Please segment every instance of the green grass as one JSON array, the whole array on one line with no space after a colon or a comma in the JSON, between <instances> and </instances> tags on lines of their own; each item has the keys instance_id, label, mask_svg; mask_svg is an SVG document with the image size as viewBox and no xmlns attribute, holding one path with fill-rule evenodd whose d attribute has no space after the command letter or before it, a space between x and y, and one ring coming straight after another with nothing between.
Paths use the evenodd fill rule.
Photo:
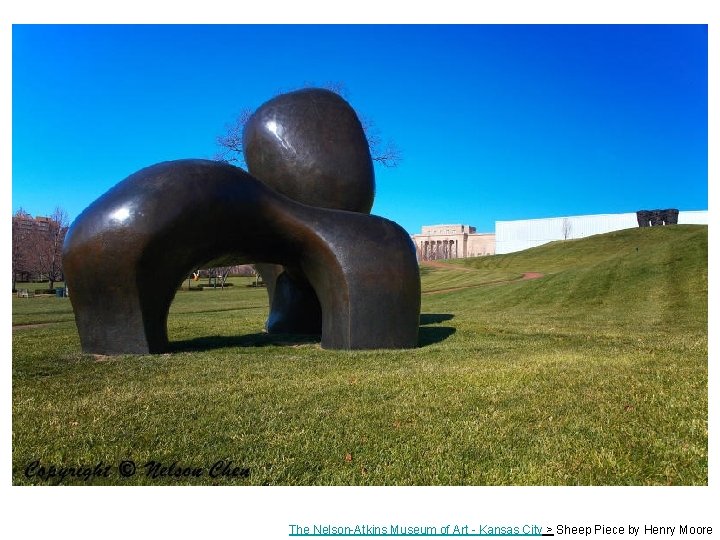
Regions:
<instances>
[{"instance_id":1,"label":"green grass","mask_svg":"<svg viewBox=\"0 0 720 540\"><path fill-rule=\"evenodd\" d=\"M458 268L422 268L423 298L419 349L399 351L325 351L311 338L265 335L261 331L267 312L266 290L235 286L223 291L178 292L168 322L174 352L165 355L98 358L81 353L69 301L56 298L13 299L13 324L47 323L39 326L16 326L13 333L13 483L54 483L24 476L26 465L37 458L47 465L113 464L112 476L91 481L110 484L397 485L624 485L707 484L707 226L677 226L623 231L579 240L559 242L514 254L448 262ZM151 460L205 468L221 458L250 471L245 478L147 479L141 466ZM118 476L116 466L123 459L134 459L140 470L129 480ZM517 280L524 272L543 272L541 280ZM86 483L67 477L63 483Z\"/></svg>"}]
</instances>

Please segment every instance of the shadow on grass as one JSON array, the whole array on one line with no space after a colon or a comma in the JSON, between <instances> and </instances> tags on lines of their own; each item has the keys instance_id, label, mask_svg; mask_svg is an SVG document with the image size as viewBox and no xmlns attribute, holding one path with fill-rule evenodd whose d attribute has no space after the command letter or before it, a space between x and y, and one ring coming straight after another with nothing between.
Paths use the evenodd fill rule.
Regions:
<instances>
[{"instance_id":1,"label":"shadow on grass","mask_svg":"<svg viewBox=\"0 0 720 540\"><path fill-rule=\"evenodd\" d=\"M454 318L454 314L443 314L425 313L420 315L420 319L419 323L422 327L422 325L435 324L443 322L450 320Z\"/></svg>"},{"instance_id":2,"label":"shadow on grass","mask_svg":"<svg viewBox=\"0 0 720 540\"><path fill-rule=\"evenodd\" d=\"M291 346L298 345L320 343L320 335L279 334L255 333L251 334L236 336L207 336L186 340L173 341L169 345L169 352L191 352L204 351L235 347Z\"/></svg>"},{"instance_id":3,"label":"shadow on grass","mask_svg":"<svg viewBox=\"0 0 720 540\"><path fill-rule=\"evenodd\" d=\"M320 335L290 334L278 334L256 333L237 336L206 336L185 340L174 341L169 344L169 352L195 352L237 347L289 346L320 343ZM449 314L420 314L420 321L418 346L421 347L443 341L456 332L454 327L427 327L422 325L427 325L441 323L452 319L455 315Z\"/></svg>"},{"instance_id":4,"label":"shadow on grass","mask_svg":"<svg viewBox=\"0 0 720 540\"><path fill-rule=\"evenodd\" d=\"M452 327L424 326L441 323L455 318L453 314L444 314L426 313L420 315L420 323L418 343L418 347L422 347L443 341L456 332L456 328Z\"/></svg>"}]
</instances>

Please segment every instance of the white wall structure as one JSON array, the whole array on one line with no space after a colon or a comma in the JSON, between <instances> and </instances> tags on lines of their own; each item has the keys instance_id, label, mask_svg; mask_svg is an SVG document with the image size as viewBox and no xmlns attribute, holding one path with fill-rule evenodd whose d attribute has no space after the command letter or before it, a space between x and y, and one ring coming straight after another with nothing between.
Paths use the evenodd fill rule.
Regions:
<instances>
[{"instance_id":1,"label":"white wall structure","mask_svg":"<svg viewBox=\"0 0 720 540\"><path fill-rule=\"evenodd\" d=\"M702 211L680 211L678 218L678 224L699 224L708 225L708 213L707 209Z\"/></svg>"},{"instance_id":2,"label":"white wall structure","mask_svg":"<svg viewBox=\"0 0 720 540\"><path fill-rule=\"evenodd\" d=\"M638 227L637 214L633 213L588 215L509 221L496 221L496 254L506 254L538 246L556 240L575 239L618 230ZM678 224L708 224L708 211L684 211L680 210L678 217Z\"/></svg>"}]
</instances>

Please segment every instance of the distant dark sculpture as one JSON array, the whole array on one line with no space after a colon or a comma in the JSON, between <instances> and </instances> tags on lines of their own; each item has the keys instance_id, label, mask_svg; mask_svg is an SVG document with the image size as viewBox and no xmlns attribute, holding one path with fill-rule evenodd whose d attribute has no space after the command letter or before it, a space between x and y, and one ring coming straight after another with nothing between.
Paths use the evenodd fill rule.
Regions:
<instances>
[{"instance_id":1,"label":"distant dark sculpture","mask_svg":"<svg viewBox=\"0 0 720 540\"><path fill-rule=\"evenodd\" d=\"M83 351L97 354L158 353L168 349L167 313L178 287L191 271L223 256L238 263L262 263L273 274L269 330L304 333L321 332L321 346L332 349L404 348L417 346L420 301L419 274L413 243L402 227L381 217L367 215L374 195L374 179L367 143L351 108L340 98L325 90L308 90L281 96L261 107L249 123L246 138L247 161L263 181L232 165L202 160L184 160L157 164L131 175L93 203L75 220L65 240L63 262Z\"/></svg>"},{"instance_id":2,"label":"distant dark sculpture","mask_svg":"<svg viewBox=\"0 0 720 540\"><path fill-rule=\"evenodd\" d=\"M651 212L646 210L641 210L636 212L639 227L648 227L650 224L650 220Z\"/></svg>"},{"instance_id":3,"label":"distant dark sculpture","mask_svg":"<svg viewBox=\"0 0 720 540\"><path fill-rule=\"evenodd\" d=\"M637 219L639 227L673 225L678 223L679 210L675 209L668 209L664 210L654 210L650 211L646 210L641 210L636 212Z\"/></svg>"},{"instance_id":4,"label":"distant dark sculpture","mask_svg":"<svg viewBox=\"0 0 720 540\"><path fill-rule=\"evenodd\" d=\"M664 212L661 210L652 210L650 217L650 225L654 227L659 226L664 226Z\"/></svg>"},{"instance_id":5,"label":"distant dark sculpture","mask_svg":"<svg viewBox=\"0 0 720 540\"><path fill-rule=\"evenodd\" d=\"M666 209L665 212L664 221L665 225L672 225L678 223L679 213L679 209Z\"/></svg>"}]
</instances>

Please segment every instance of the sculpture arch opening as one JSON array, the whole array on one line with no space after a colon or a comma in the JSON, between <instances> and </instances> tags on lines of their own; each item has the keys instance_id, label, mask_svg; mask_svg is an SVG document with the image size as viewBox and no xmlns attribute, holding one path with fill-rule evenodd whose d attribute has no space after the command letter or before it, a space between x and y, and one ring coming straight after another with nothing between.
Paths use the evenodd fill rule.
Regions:
<instances>
[{"instance_id":1,"label":"sculpture arch opening","mask_svg":"<svg viewBox=\"0 0 720 540\"><path fill-rule=\"evenodd\" d=\"M419 276L414 247L407 233L395 223L376 216L306 206L277 193L242 170L226 164L202 160L182 160L154 165L135 173L106 193L80 215L67 235L63 258L83 351L98 354L157 353L168 349L167 320L169 308L178 287L190 272L204 262L223 256L234 256L239 263L266 262L283 266L305 277L321 307L322 347L338 349L414 347L417 343L419 308ZM222 231L208 237L207 231Z\"/></svg>"}]
</instances>

